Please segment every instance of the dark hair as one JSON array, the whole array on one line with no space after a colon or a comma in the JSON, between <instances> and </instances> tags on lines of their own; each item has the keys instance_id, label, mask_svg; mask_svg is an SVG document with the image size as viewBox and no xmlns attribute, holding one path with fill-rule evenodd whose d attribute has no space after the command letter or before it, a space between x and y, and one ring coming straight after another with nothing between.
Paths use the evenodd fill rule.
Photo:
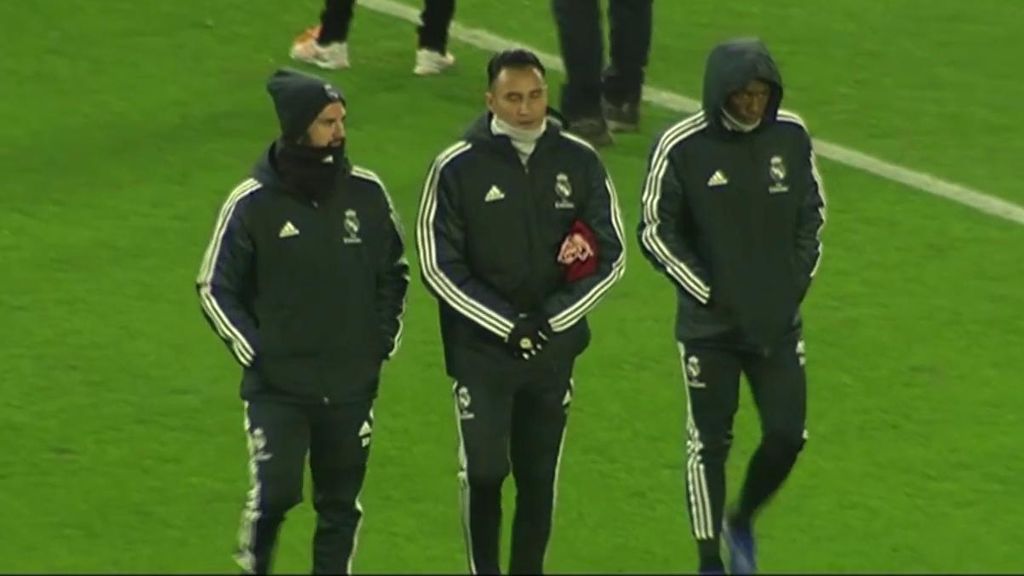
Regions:
<instances>
[{"instance_id":1,"label":"dark hair","mask_svg":"<svg viewBox=\"0 0 1024 576\"><path fill-rule=\"evenodd\" d=\"M539 71L542 77L546 76L546 69L536 55L527 49L517 49L505 50L494 54L487 65L488 85L492 85L497 77L503 69L510 68L533 68Z\"/></svg>"}]
</instances>

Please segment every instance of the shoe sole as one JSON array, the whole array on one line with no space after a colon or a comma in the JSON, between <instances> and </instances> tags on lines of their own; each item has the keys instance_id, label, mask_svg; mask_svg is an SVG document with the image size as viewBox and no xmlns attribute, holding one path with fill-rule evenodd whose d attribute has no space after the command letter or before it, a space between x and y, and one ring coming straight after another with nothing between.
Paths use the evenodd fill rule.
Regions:
<instances>
[{"instance_id":1,"label":"shoe sole","mask_svg":"<svg viewBox=\"0 0 1024 576\"><path fill-rule=\"evenodd\" d=\"M637 123L620 122L614 120L606 119L607 126L611 132L639 132L639 127Z\"/></svg>"},{"instance_id":2,"label":"shoe sole","mask_svg":"<svg viewBox=\"0 0 1024 576\"><path fill-rule=\"evenodd\" d=\"M454 64L441 67L429 66L431 67L420 67L418 66L414 67L413 72L416 75L421 76L425 76L436 75L441 74L448 70L454 66Z\"/></svg>"},{"instance_id":3,"label":"shoe sole","mask_svg":"<svg viewBox=\"0 0 1024 576\"><path fill-rule=\"evenodd\" d=\"M729 573L734 574L753 575L757 574L757 570L756 559L749 555L743 553L735 554L735 552L739 547L736 543L735 536L731 528L726 522L723 526L722 535L729 553Z\"/></svg>"},{"instance_id":4,"label":"shoe sole","mask_svg":"<svg viewBox=\"0 0 1024 576\"><path fill-rule=\"evenodd\" d=\"M322 69L333 70L340 70L350 68L350 63L339 64L341 65L324 62L314 59L310 59L300 56L292 54L291 57L293 60L316 66Z\"/></svg>"}]
</instances>

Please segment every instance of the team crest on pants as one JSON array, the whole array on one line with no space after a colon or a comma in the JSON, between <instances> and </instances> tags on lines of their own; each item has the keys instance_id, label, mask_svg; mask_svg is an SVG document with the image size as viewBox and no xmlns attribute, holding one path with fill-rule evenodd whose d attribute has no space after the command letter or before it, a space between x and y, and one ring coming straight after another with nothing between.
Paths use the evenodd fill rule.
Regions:
<instances>
[{"instance_id":1,"label":"team crest on pants","mask_svg":"<svg viewBox=\"0 0 1024 576\"><path fill-rule=\"evenodd\" d=\"M687 383L692 388L706 388L706 384L699 380L701 369L700 363L698 357L692 355L687 359L685 367Z\"/></svg>"},{"instance_id":2,"label":"team crest on pants","mask_svg":"<svg viewBox=\"0 0 1024 576\"><path fill-rule=\"evenodd\" d=\"M472 401L470 393L467 387L462 386L457 389L457 400L459 416L459 420L469 420L474 418L475 416L469 409Z\"/></svg>"},{"instance_id":3,"label":"team crest on pants","mask_svg":"<svg viewBox=\"0 0 1024 576\"><path fill-rule=\"evenodd\" d=\"M262 427L257 427L251 431L249 438L249 447L252 459L257 462L269 461L273 455L267 451L267 441Z\"/></svg>"}]
</instances>

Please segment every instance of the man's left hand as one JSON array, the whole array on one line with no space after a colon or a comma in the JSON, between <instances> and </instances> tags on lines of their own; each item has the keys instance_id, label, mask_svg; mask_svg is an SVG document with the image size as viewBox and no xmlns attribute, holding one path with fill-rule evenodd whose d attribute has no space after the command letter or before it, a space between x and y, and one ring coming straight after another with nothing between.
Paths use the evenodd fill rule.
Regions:
<instances>
[{"instance_id":1,"label":"man's left hand","mask_svg":"<svg viewBox=\"0 0 1024 576\"><path fill-rule=\"evenodd\" d=\"M569 265L577 261L584 261L593 256L594 252L592 247L585 237L579 233L571 233L566 237L561 246L558 257L558 262L564 265Z\"/></svg>"},{"instance_id":2,"label":"man's left hand","mask_svg":"<svg viewBox=\"0 0 1024 576\"><path fill-rule=\"evenodd\" d=\"M522 315L516 322L506 340L507 344L515 356L525 360L531 359L541 351L548 340L551 329L547 320L534 315Z\"/></svg>"}]
</instances>

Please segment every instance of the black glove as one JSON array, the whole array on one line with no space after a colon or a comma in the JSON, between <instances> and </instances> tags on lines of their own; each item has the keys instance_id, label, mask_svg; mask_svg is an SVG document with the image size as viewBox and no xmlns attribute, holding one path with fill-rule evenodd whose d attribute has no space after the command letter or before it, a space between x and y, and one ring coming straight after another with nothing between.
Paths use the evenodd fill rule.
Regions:
<instances>
[{"instance_id":1,"label":"black glove","mask_svg":"<svg viewBox=\"0 0 1024 576\"><path fill-rule=\"evenodd\" d=\"M514 355L521 359L528 360L532 358L541 351L548 340L551 330L547 320L537 316L527 315L520 315L508 336L506 342Z\"/></svg>"}]
</instances>

